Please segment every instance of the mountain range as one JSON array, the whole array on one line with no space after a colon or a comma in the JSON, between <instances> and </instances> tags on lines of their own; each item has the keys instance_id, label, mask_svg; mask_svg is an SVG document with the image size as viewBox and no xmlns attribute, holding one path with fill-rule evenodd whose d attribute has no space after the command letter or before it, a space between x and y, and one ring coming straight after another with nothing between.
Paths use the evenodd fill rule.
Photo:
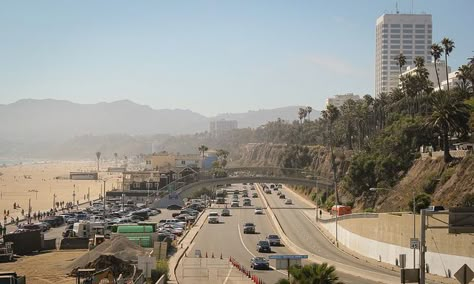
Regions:
<instances>
[{"instance_id":1,"label":"mountain range","mask_svg":"<svg viewBox=\"0 0 474 284\"><path fill-rule=\"evenodd\" d=\"M239 128L254 128L279 118L283 120L292 121L296 119L299 106L291 106L273 109L256 110L243 113L230 113L220 114L214 117L207 117L191 110L175 109L154 109L146 105L140 105L128 100L123 100L109 103L83 104L74 103L69 101L48 99L39 100L33 99L23 99L13 103L0 106L0 131L0 156L8 156L8 153L24 153L21 155L28 155L27 149L34 148L35 153L41 152L40 147L49 148L66 142L71 143L81 143L82 136L89 137L111 135L125 135L134 136L159 134L164 135L190 134L208 131L210 121L223 119L230 120L237 120ZM319 117L319 111L313 111L312 118Z\"/></svg>"}]
</instances>

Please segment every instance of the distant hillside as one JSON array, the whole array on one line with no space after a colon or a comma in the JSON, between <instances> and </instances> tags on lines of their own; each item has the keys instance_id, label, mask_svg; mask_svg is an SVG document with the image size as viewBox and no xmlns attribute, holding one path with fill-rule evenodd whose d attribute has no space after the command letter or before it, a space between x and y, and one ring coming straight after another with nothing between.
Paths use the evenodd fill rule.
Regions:
<instances>
[{"instance_id":1,"label":"distant hillside","mask_svg":"<svg viewBox=\"0 0 474 284\"><path fill-rule=\"evenodd\" d=\"M207 117L189 110L152 109L151 107L125 100L108 103L86 104L79 104L61 100L46 99L42 100L24 99L8 105L0 105L0 140L0 156L29 157L47 156L52 155L56 158L89 155L85 152L100 150L101 145L117 148L123 143L123 152L136 153L151 151L151 144L157 142L143 137L158 134L168 135L191 134L208 131L211 120L227 119L238 120L239 129L249 127L254 128L279 118L290 121L295 120L297 115L298 106L287 107L275 109L252 111L246 113L228 114L222 114L215 117ZM310 117L315 118L320 115L318 111L313 111Z\"/></svg>"}]
</instances>

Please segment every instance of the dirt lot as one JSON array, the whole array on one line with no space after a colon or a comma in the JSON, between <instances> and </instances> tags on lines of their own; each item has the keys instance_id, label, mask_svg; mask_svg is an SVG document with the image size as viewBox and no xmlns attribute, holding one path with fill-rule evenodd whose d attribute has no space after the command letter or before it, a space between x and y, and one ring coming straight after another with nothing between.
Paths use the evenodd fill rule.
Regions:
<instances>
[{"instance_id":1,"label":"dirt lot","mask_svg":"<svg viewBox=\"0 0 474 284\"><path fill-rule=\"evenodd\" d=\"M35 255L20 257L16 262L6 263L0 263L0 270L7 271L15 271L19 275L26 276L27 283L47 284L68 283L75 284L75 278L69 277L66 275L71 271L67 271L66 267L73 261L88 251L86 250L68 250L64 251L57 251L47 252Z\"/></svg>"}]
</instances>

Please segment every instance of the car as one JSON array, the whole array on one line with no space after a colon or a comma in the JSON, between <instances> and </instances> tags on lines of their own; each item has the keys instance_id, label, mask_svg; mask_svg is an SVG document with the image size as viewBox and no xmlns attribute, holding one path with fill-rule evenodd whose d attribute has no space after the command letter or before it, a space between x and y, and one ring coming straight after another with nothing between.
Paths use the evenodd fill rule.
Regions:
<instances>
[{"instance_id":1,"label":"car","mask_svg":"<svg viewBox=\"0 0 474 284\"><path fill-rule=\"evenodd\" d=\"M248 197L248 193L246 192L244 192L242 196L243 197Z\"/></svg>"},{"instance_id":2,"label":"car","mask_svg":"<svg viewBox=\"0 0 474 284\"><path fill-rule=\"evenodd\" d=\"M239 207L239 202L238 201L234 201L231 203L231 207Z\"/></svg>"},{"instance_id":3,"label":"car","mask_svg":"<svg viewBox=\"0 0 474 284\"><path fill-rule=\"evenodd\" d=\"M251 200L247 198L248 199L244 199L243 202L243 206L251 206Z\"/></svg>"},{"instance_id":4,"label":"car","mask_svg":"<svg viewBox=\"0 0 474 284\"><path fill-rule=\"evenodd\" d=\"M282 184L278 184L277 187L280 189L283 187Z\"/></svg>"},{"instance_id":5,"label":"car","mask_svg":"<svg viewBox=\"0 0 474 284\"><path fill-rule=\"evenodd\" d=\"M283 193L279 195L279 198L282 199L286 199L285 193L284 195Z\"/></svg>"},{"instance_id":6,"label":"car","mask_svg":"<svg viewBox=\"0 0 474 284\"><path fill-rule=\"evenodd\" d=\"M221 214L221 216L230 216L230 210L226 208L224 209L222 209Z\"/></svg>"},{"instance_id":7,"label":"car","mask_svg":"<svg viewBox=\"0 0 474 284\"><path fill-rule=\"evenodd\" d=\"M281 190L280 192L279 190L277 193L278 196L282 194Z\"/></svg>"},{"instance_id":8,"label":"car","mask_svg":"<svg viewBox=\"0 0 474 284\"><path fill-rule=\"evenodd\" d=\"M262 215L263 213L263 209L260 207L256 207L254 213L257 215Z\"/></svg>"},{"instance_id":9,"label":"car","mask_svg":"<svg viewBox=\"0 0 474 284\"><path fill-rule=\"evenodd\" d=\"M67 220L67 224L73 224L78 222L78 219L73 217L72 218L68 218Z\"/></svg>"},{"instance_id":10,"label":"car","mask_svg":"<svg viewBox=\"0 0 474 284\"><path fill-rule=\"evenodd\" d=\"M438 206L440 205L436 206L427 206L429 207L425 210L430 211L442 211L446 209L442 206Z\"/></svg>"},{"instance_id":11,"label":"car","mask_svg":"<svg viewBox=\"0 0 474 284\"><path fill-rule=\"evenodd\" d=\"M241 192L239 190L234 190L234 195L237 195Z\"/></svg>"},{"instance_id":12,"label":"car","mask_svg":"<svg viewBox=\"0 0 474 284\"><path fill-rule=\"evenodd\" d=\"M253 186L250 187L251 190L255 190L255 187Z\"/></svg>"},{"instance_id":13,"label":"car","mask_svg":"<svg viewBox=\"0 0 474 284\"><path fill-rule=\"evenodd\" d=\"M285 204L288 205L292 205L293 204L291 199L286 199Z\"/></svg>"},{"instance_id":14,"label":"car","mask_svg":"<svg viewBox=\"0 0 474 284\"><path fill-rule=\"evenodd\" d=\"M280 246L281 244L281 243L280 239L278 235L268 235L266 238L267 241L269 242L270 246Z\"/></svg>"},{"instance_id":15,"label":"car","mask_svg":"<svg viewBox=\"0 0 474 284\"><path fill-rule=\"evenodd\" d=\"M250 234L248 233L254 234L255 232L255 225L252 223L245 223L243 227L243 233L246 234Z\"/></svg>"},{"instance_id":16,"label":"car","mask_svg":"<svg viewBox=\"0 0 474 284\"><path fill-rule=\"evenodd\" d=\"M219 223L218 212L213 211L209 213L208 218L208 223L216 224Z\"/></svg>"},{"instance_id":17,"label":"car","mask_svg":"<svg viewBox=\"0 0 474 284\"><path fill-rule=\"evenodd\" d=\"M273 189L275 188L275 185L274 184L270 184L270 188Z\"/></svg>"},{"instance_id":18,"label":"car","mask_svg":"<svg viewBox=\"0 0 474 284\"><path fill-rule=\"evenodd\" d=\"M259 252L266 252L270 253L271 252L271 248L269 242L266 240L261 240L257 243L256 250Z\"/></svg>"},{"instance_id":19,"label":"car","mask_svg":"<svg viewBox=\"0 0 474 284\"><path fill-rule=\"evenodd\" d=\"M258 194L257 193L253 193L252 196L252 198L258 198Z\"/></svg>"},{"instance_id":20,"label":"car","mask_svg":"<svg viewBox=\"0 0 474 284\"><path fill-rule=\"evenodd\" d=\"M266 194L271 194L272 193L270 189L266 188L265 191Z\"/></svg>"},{"instance_id":21,"label":"car","mask_svg":"<svg viewBox=\"0 0 474 284\"><path fill-rule=\"evenodd\" d=\"M269 261L264 257L253 257L251 260L250 268L257 270L258 269L268 270L269 268Z\"/></svg>"}]
</instances>

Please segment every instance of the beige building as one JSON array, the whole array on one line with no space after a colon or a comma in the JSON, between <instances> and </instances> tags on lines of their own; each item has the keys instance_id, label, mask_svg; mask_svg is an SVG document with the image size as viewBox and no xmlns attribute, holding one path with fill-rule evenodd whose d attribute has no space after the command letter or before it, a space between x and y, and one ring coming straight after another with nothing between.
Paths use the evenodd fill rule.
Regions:
<instances>
[{"instance_id":1,"label":"beige building","mask_svg":"<svg viewBox=\"0 0 474 284\"><path fill-rule=\"evenodd\" d=\"M145 159L145 170L166 170L189 167L194 168L200 168L202 159L200 155L196 154L192 154L178 155L169 153L164 151L165 152L155 153L148 155Z\"/></svg>"},{"instance_id":2,"label":"beige building","mask_svg":"<svg viewBox=\"0 0 474 284\"><path fill-rule=\"evenodd\" d=\"M335 95L334 97L328 98L326 100L326 106L328 106L330 104L335 106L338 108L339 108L347 101L351 99L355 101L359 100L361 99L359 95L355 95L352 93L345 93L347 94L339 95Z\"/></svg>"},{"instance_id":3,"label":"beige building","mask_svg":"<svg viewBox=\"0 0 474 284\"><path fill-rule=\"evenodd\" d=\"M378 18L376 22L376 47L375 70L375 95L377 96L383 92L390 92L390 89L398 87L400 71L395 58L401 53L406 57L407 63L411 64L416 57L420 56L424 58L426 62L431 62L431 55L430 53L432 41L432 16L428 14L400 14L385 14Z\"/></svg>"},{"instance_id":4,"label":"beige building","mask_svg":"<svg viewBox=\"0 0 474 284\"><path fill-rule=\"evenodd\" d=\"M226 120L222 119L222 120L211 121L209 125L209 130L211 134L211 135L218 136L228 131L239 128L238 127L238 122L235 120Z\"/></svg>"},{"instance_id":5,"label":"beige building","mask_svg":"<svg viewBox=\"0 0 474 284\"><path fill-rule=\"evenodd\" d=\"M434 62L427 62L429 63L425 63L425 67L429 73L429 77L428 78L433 84L433 88L438 88L438 84L435 67ZM439 77L440 82L444 82L446 85L446 65L445 61L440 61L436 63L436 67ZM414 74L417 68L413 65L409 65L406 69L402 74L404 76ZM448 65L448 73L452 70L451 69ZM441 83L442 87L443 89L443 83ZM454 72L449 74L450 75L454 73L456 72ZM450 83L451 85L451 80Z\"/></svg>"}]
</instances>

